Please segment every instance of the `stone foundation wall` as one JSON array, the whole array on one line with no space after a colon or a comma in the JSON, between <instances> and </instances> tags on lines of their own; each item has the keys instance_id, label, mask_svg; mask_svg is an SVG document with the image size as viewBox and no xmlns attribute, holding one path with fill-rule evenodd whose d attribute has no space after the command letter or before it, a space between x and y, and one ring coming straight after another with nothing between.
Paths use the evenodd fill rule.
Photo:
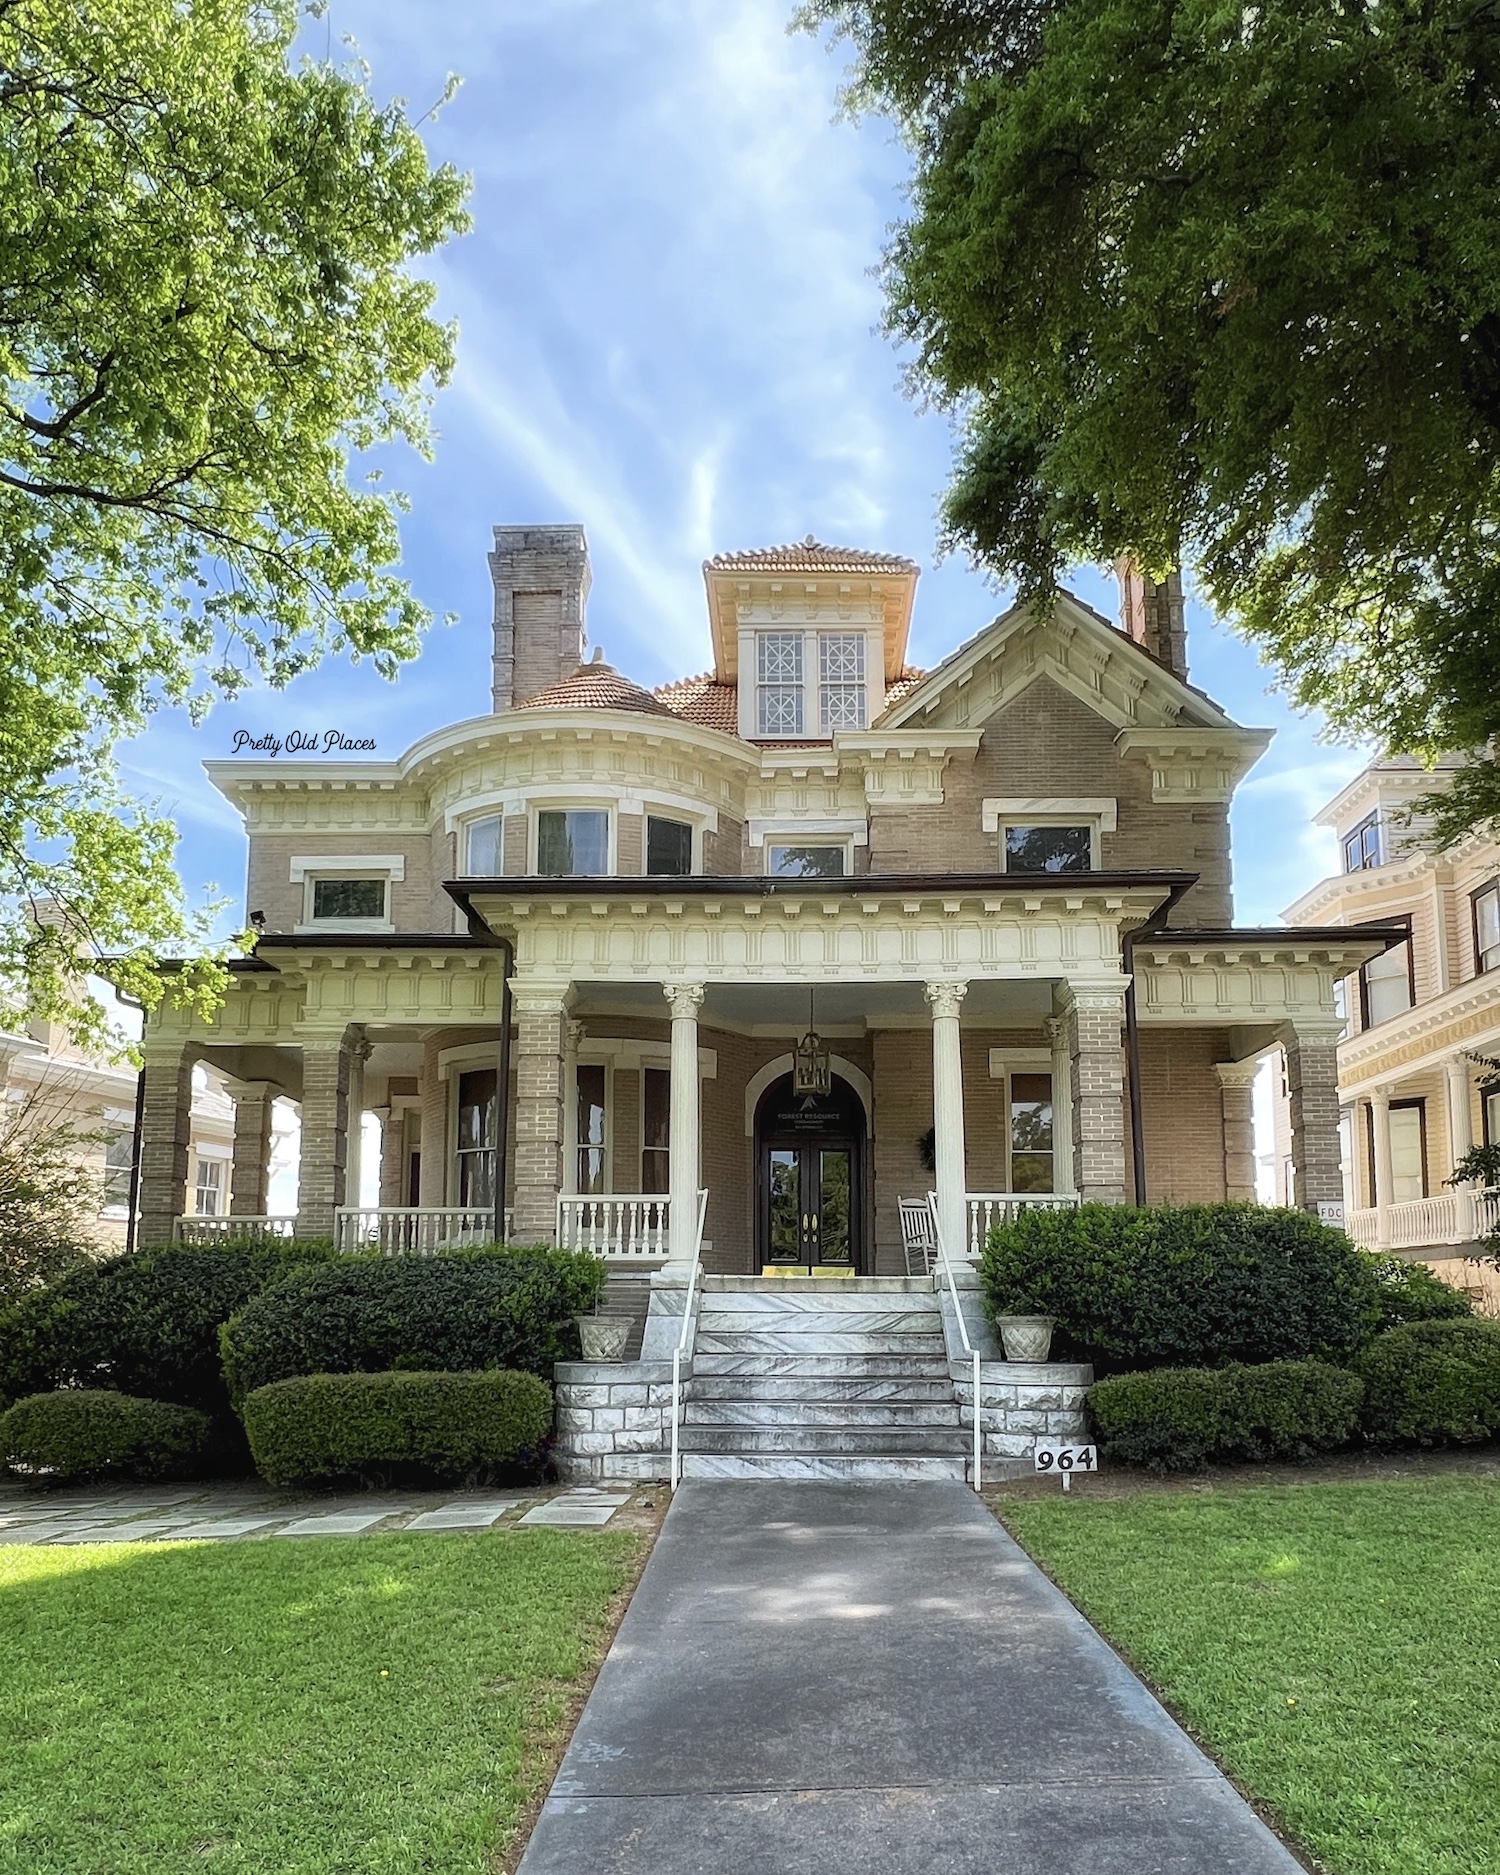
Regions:
<instances>
[{"instance_id":1,"label":"stone foundation wall","mask_svg":"<svg viewBox=\"0 0 1500 1875\"><path fill-rule=\"evenodd\" d=\"M981 1419L985 1457L1030 1463L1038 1438L1083 1441L1086 1437L1084 1395L1094 1376L1090 1366L1064 1363L1016 1363L982 1360L980 1371ZM951 1367L961 1424L973 1431L972 1364L954 1362Z\"/></svg>"},{"instance_id":2,"label":"stone foundation wall","mask_svg":"<svg viewBox=\"0 0 1500 1875\"><path fill-rule=\"evenodd\" d=\"M667 1478L670 1460L671 1362L652 1361L593 1363L580 1361L555 1364L557 1442L553 1453L559 1473L568 1482L595 1483L607 1480L650 1481ZM682 1378L685 1384L692 1367L685 1361Z\"/></svg>"}]
</instances>

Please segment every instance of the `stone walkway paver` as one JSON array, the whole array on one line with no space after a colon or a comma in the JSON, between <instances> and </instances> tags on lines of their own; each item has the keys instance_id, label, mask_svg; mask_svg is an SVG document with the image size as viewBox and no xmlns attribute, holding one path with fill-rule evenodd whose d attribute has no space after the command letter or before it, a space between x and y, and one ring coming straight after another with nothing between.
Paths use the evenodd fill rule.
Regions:
<instances>
[{"instance_id":1,"label":"stone walkway paver","mask_svg":"<svg viewBox=\"0 0 1500 1875\"><path fill-rule=\"evenodd\" d=\"M584 1486L560 1491L539 1489L500 1496L493 1491L465 1493L416 1492L399 1496L383 1493L309 1499L239 1482L168 1489L146 1487L88 1494L64 1492L42 1495L0 1490L0 1545L102 1544L141 1541L225 1541L399 1532L481 1531L523 1523L598 1527L607 1524L633 1495Z\"/></svg>"},{"instance_id":2,"label":"stone walkway paver","mask_svg":"<svg viewBox=\"0 0 1500 1875\"><path fill-rule=\"evenodd\" d=\"M583 1714L520 1866L521 1875L703 1875L1300 1875L1298 1864L1140 1682L965 1487L956 1483L855 1484L691 1481L680 1489Z\"/></svg>"}]
</instances>

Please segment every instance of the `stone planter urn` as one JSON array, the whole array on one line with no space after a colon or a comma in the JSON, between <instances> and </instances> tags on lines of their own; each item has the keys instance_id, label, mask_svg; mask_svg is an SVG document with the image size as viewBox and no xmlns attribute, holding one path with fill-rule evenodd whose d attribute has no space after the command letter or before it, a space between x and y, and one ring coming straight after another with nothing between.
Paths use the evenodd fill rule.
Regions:
<instances>
[{"instance_id":1,"label":"stone planter urn","mask_svg":"<svg viewBox=\"0 0 1500 1875\"><path fill-rule=\"evenodd\" d=\"M1007 1362L1038 1363L1047 1361L1055 1319L1047 1316L1003 1315L996 1318Z\"/></svg>"},{"instance_id":2,"label":"stone planter urn","mask_svg":"<svg viewBox=\"0 0 1500 1875\"><path fill-rule=\"evenodd\" d=\"M582 1316L575 1318L580 1332L583 1360L592 1362L619 1361L623 1359L630 1329L630 1321L606 1317Z\"/></svg>"}]
</instances>

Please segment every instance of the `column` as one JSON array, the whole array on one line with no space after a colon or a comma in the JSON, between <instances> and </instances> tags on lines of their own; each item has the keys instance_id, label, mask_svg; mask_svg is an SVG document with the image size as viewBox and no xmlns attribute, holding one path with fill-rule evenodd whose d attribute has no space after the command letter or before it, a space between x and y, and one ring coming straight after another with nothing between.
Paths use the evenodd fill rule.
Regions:
<instances>
[{"instance_id":1,"label":"column","mask_svg":"<svg viewBox=\"0 0 1500 1875\"><path fill-rule=\"evenodd\" d=\"M697 1019L706 988L702 983L670 983L662 986L671 1010L669 1170L669 1265L689 1266L697 1254L697 1218L700 1169L700 1100Z\"/></svg>"},{"instance_id":2,"label":"column","mask_svg":"<svg viewBox=\"0 0 1500 1875\"><path fill-rule=\"evenodd\" d=\"M1225 1196L1228 1201L1254 1202L1256 1197L1253 1118L1253 1086L1259 1064L1257 1058L1248 1060L1216 1063L1215 1068L1221 1087Z\"/></svg>"},{"instance_id":3,"label":"column","mask_svg":"<svg viewBox=\"0 0 1500 1875\"><path fill-rule=\"evenodd\" d=\"M440 1030L424 1038L423 1061L419 1085L420 1103L420 1148L418 1205L424 1208L441 1208L448 1202L448 1169L452 1150L449 1111L449 1083L441 1076L439 1059L446 1035Z\"/></svg>"},{"instance_id":4,"label":"column","mask_svg":"<svg viewBox=\"0 0 1500 1875\"><path fill-rule=\"evenodd\" d=\"M515 1052L517 1085L513 1210L513 1240L519 1244L554 1243L557 1223L557 1199L562 1189L563 1094L566 1006L565 985L538 985L521 979L511 982L516 1024Z\"/></svg>"},{"instance_id":5,"label":"column","mask_svg":"<svg viewBox=\"0 0 1500 1875\"><path fill-rule=\"evenodd\" d=\"M335 1211L346 1203L352 1049L363 1040L362 1031L345 1029L334 1034L304 1038L297 1224L298 1237L331 1239L335 1233Z\"/></svg>"},{"instance_id":6,"label":"column","mask_svg":"<svg viewBox=\"0 0 1500 1875\"><path fill-rule=\"evenodd\" d=\"M575 1194L578 1189L578 1095L577 1080L579 1048L585 1034L585 1027L581 1022L569 1020L564 1025L562 1187L563 1194Z\"/></svg>"},{"instance_id":7,"label":"column","mask_svg":"<svg viewBox=\"0 0 1500 1875\"><path fill-rule=\"evenodd\" d=\"M188 1166L191 1134L192 1078L195 1055L181 1044L154 1042L148 1037L144 1045L144 1084L140 1176L140 1225L137 1241L142 1248L171 1243L175 1221L186 1214Z\"/></svg>"},{"instance_id":8,"label":"column","mask_svg":"<svg viewBox=\"0 0 1500 1875\"><path fill-rule=\"evenodd\" d=\"M1042 1023L1052 1053L1053 1165L1053 1190L1059 1193L1070 1193L1075 1190L1073 1169L1073 1128L1071 1082L1071 1053L1068 1023L1060 1017L1049 1017Z\"/></svg>"},{"instance_id":9,"label":"column","mask_svg":"<svg viewBox=\"0 0 1500 1875\"><path fill-rule=\"evenodd\" d=\"M966 981L943 980L925 983L924 990L932 1012L934 1142L934 1173L940 1237L944 1255L957 1264L967 1258L967 1207L960 1013L968 985Z\"/></svg>"},{"instance_id":10,"label":"column","mask_svg":"<svg viewBox=\"0 0 1500 1875\"><path fill-rule=\"evenodd\" d=\"M345 1187L347 1204L356 1206L360 1204L363 1133L365 1066L371 1052L371 1046L361 1033L348 1044L350 1057Z\"/></svg>"},{"instance_id":11,"label":"column","mask_svg":"<svg viewBox=\"0 0 1500 1875\"><path fill-rule=\"evenodd\" d=\"M235 1116L229 1211L236 1216L264 1216L267 1210L269 1165L272 1134L273 1102L278 1090L272 1082L242 1082L230 1089L235 1106Z\"/></svg>"},{"instance_id":12,"label":"column","mask_svg":"<svg viewBox=\"0 0 1500 1875\"><path fill-rule=\"evenodd\" d=\"M400 1207L405 1201L401 1190L404 1129L403 1114L389 1103L372 1109L380 1128L378 1204L382 1208Z\"/></svg>"},{"instance_id":13,"label":"column","mask_svg":"<svg viewBox=\"0 0 1500 1875\"><path fill-rule=\"evenodd\" d=\"M1455 1168L1474 1146L1469 1068L1466 1057L1461 1054L1447 1058L1444 1064L1446 1079L1450 1153Z\"/></svg>"},{"instance_id":14,"label":"column","mask_svg":"<svg viewBox=\"0 0 1500 1875\"><path fill-rule=\"evenodd\" d=\"M1124 1203L1126 1192L1125 1117L1125 1063L1122 1035L1124 1012L1124 986L1091 988L1066 984L1062 991L1071 1062L1074 1184L1083 1202Z\"/></svg>"},{"instance_id":15,"label":"column","mask_svg":"<svg viewBox=\"0 0 1500 1875\"><path fill-rule=\"evenodd\" d=\"M1376 1248L1388 1248L1391 1241L1390 1205L1392 1200L1393 1176L1389 1118L1389 1091L1380 1087L1373 1092L1370 1103L1372 1127L1374 1191L1372 1195L1376 1216Z\"/></svg>"},{"instance_id":16,"label":"column","mask_svg":"<svg viewBox=\"0 0 1500 1875\"><path fill-rule=\"evenodd\" d=\"M1342 1203L1344 1196L1340 1155L1337 1045L1344 1026L1339 1017L1291 1024L1282 1033L1289 1096L1294 1198L1297 1207L1316 1214L1320 1202Z\"/></svg>"}]
</instances>

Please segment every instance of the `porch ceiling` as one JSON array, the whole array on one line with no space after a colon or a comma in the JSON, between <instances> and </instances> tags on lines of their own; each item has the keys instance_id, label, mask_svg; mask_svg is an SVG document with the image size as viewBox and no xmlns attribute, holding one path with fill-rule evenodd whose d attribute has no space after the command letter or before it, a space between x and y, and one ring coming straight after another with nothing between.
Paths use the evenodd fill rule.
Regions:
<instances>
[{"instance_id":1,"label":"porch ceiling","mask_svg":"<svg viewBox=\"0 0 1500 1875\"><path fill-rule=\"evenodd\" d=\"M785 981L709 982L699 1017L700 1025L748 1033L801 1033L808 1025L811 990L817 1028L829 1033L856 1034L878 1028L927 1028L932 1020L920 981ZM1052 1010L1052 986L1048 981L975 979L962 1006L964 1026L1036 1028ZM655 983L578 983L574 1014L580 1018L616 1016L669 1018L661 987Z\"/></svg>"}]
</instances>

